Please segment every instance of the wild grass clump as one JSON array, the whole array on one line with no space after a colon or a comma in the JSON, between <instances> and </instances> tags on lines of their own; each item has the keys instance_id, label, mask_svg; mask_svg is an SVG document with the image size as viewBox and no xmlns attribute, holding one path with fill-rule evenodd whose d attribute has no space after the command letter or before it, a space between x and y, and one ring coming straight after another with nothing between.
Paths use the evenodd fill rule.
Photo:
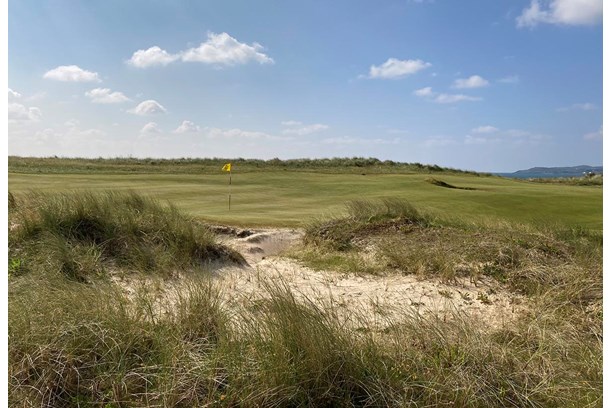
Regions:
<instances>
[{"instance_id":1,"label":"wild grass clump","mask_svg":"<svg viewBox=\"0 0 612 408\"><path fill-rule=\"evenodd\" d=\"M9 286L9 406L208 406L427 406L506 407L597 406L602 402L602 334L575 323L583 321L585 314L576 313L561 321L558 309L543 304L511 326L485 331L477 321L457 314L453 318L423 317L408 311L381 331L368 325L368 317L356 314L340 318L333 309L298 296L281 282L260 281L266 289L264 297L247 302L244 309L228 309L218 286L206 281L190 281L178 301L170 295L160 300L159 294L149 291L128 298L110 284L86 285L61 279L43 282L27 275ZM152 312L159 302L169 302L162 312Z\"/></svg>"},{"instance_id":2,"label":"wild grass clump","mask_svg":"<svg viewBox=\"0 0 612 408\"><path fill-rule=\"evenodd\" d=\"M33 193L19 197L13 197L9 215L10 228L9 241L9 262L17 262L20 266L11 270L15 275L31 272L49 273L56 272L76 280L83 281L102 274L109 269L125 269L149 272L154 271L169 273L218 261L242 262L240 255L216 243L212 232L172 206L163 206L153 199L133 193L122 193L108 192L100 194L82 192L67 194L45 194Z\"/></svg>"},{"instance_id":3,"label":"wild grass clump","mask_svg":"<svg viewBox=\"0 0 612 408\"><path fill-rule=\"evenodd\" d=\"M601 232L581 228L546 225L531 226L510 224L480 225L433 219L416 211L410 204L400 200L350 202L347 206L347 216L327 220L315 220L306 229L304 240L305 248L295 251L293 255L315 269L329 269L345 272L382 274L390 272L440 278L448 282L465 276L476 282L483 276L489 276L523 294L535 296L575 281L573 276L584 275L601 280L603 240ZM587 289L581 297L589 297L599 289Z\"/></svg>"},{"instance_id":4,"label":"wild grass clump","mask_svg":"<svg viewBox=\"0 0 612 408\"><path fill-rule=\"evenodd\" d=\"M420 214L415 207L406 200L397 198L387 198L379 200L361 200L351 201L346 204L346 216L328 220L316 220L306 226L304 240L307 245L314 245L337 251L346 251L354 249L354 240L361 235L366 235L390 228L409 228L414 225L427 226L431 219Z\"/></svg>"}]
</instances>

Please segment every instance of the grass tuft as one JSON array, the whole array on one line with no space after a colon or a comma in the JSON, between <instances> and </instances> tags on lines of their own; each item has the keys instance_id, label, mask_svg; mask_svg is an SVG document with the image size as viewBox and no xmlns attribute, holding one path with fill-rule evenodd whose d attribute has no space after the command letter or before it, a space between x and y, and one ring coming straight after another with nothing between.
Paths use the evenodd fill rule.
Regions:
<instances>
[{"instance_id":1,"label":"grass tuft","mask_svg":"<svg viewBox=\"0 0 612 408\"><path fill-rule=\"evenodd\" d=\"M9 259L19 259L20 266L16 272L23 274L31 272L49 273L58 272L77 281L84 281L114 269L123 269L167 273L202 266L211 262L244 262L239 254L215 242L214 234L210 230L171 206L163 206L153 199L133 193L120 193L108 192L103 194L86 193L60 194L40 194L32 193L18 198L13 197L14 204L9 211L9 218L12 229L9 239Z\"/></svg>"}]
</instances>

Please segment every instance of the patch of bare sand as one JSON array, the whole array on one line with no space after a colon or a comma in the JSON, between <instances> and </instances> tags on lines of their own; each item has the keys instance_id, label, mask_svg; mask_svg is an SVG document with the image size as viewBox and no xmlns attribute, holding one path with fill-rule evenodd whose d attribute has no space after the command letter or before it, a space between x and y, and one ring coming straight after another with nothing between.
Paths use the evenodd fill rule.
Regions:
<instances>
[{"instance_id":1,"label":"patch of bare sand","mask_svg":"<svg viewBox=\"0 0 612 408\"><path fill-rule=\"evenodd\" d=\"M493 279L484 277L475 282L467 278L458 280L452 284L433 279L420 279L416 276L391 274L384 276L345 274L334 271L319 271L311 269L292 259L282 257L282 253L294 245L299 245L303 233L299 230L279 229L258 229L245 233L224 235L223 242L242 253L249 265L245 267L221 267L215 274L226 295L228 303L238 306L245 306L268 295L267 283L282 283L298 296L323 307L331 309L340 317L359 316L370 325L385 326L401 319L408 313L417 313L423 315L434 315L443 319L462 316L479 319L484 326L500 328L514 321L525 308L525 300L522 296L511 293Z\"/></svg>"}]
</instances>

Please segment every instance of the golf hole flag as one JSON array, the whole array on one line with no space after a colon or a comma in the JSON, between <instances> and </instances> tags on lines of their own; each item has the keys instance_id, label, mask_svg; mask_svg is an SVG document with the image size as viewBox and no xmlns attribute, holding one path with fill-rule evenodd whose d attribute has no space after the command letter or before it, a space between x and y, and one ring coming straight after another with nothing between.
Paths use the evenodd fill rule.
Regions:
<instances>
[{"instance_id":1,"label":"golf hole flag","mask_svg":"<svg viewBox=\"0 0 612 408\"><path fill-rule=\"evenodd\" d=\"M229 172L229 176L228 193L228 210L232 211L231 210L231 163L227 163L222 167L222 171L224 171Z\"/></svg>"}]
</instances>

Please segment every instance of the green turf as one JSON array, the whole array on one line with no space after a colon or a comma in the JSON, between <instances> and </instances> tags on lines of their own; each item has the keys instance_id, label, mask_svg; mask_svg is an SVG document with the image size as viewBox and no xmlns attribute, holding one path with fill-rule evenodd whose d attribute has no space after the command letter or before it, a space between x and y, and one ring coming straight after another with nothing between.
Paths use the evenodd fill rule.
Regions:
<instances>
[{"instance_id":1,"label":"green turf","mask_svg":"<svg viewBox=\"0 0 612 408\"><path fill-rule=\"evenodd\" d=\"M429 174L329 174L293 171L233 172L232 207L228 212L228 173L210 174L110 174L100 173L70 174L35 174L15 173L9 168L9 191L15 193L33 190L62 191L86 189L101 190L133 190L166 200L198 217L222 223L241 225L299 226L315 217L343 211L345 202L355 199L387 197L399 197L407 199L420 211L445 218L459 219L469 222L488 222L511 221L527 223L559 224L601 230L603 219L602 187L543 184L493 177L479 177L470 175L439 174L435 177L449 184L470 188L475 190L449 189L425 182Z\"/></svg>"}]
</instances>

